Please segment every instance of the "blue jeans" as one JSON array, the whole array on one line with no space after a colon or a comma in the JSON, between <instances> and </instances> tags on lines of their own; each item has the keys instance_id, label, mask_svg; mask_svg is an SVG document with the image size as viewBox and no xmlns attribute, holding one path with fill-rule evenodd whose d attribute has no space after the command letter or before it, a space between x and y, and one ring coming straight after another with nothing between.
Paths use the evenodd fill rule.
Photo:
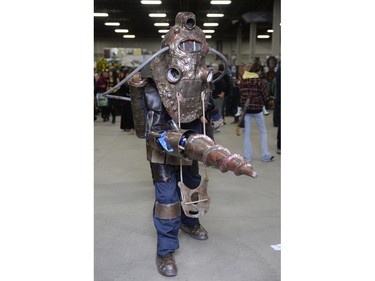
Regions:
<instances>
[{"instance_id":1,"label":"blue jeans","mask_svg":"<svg viewBox=\"0 0 375 281\"><path fill-rule=\"evenodd\" d=\"M250 138L251 130L251 123L253 117L255 120L259 130L261 143L261 150L262 160L268 160L272 157L271 156L268 150L268 147L267 132L265 124L264 115L262 111L260 113L250 114L245 114L244 120L245 124L244 133L244 159L249 162L252 161L252 147Z\"/></svg>"},{"instance_id":2,"label":"blue jeans","mask_svg":"<svg viewBox=\"0 0 375 281\"><path fill-rule=\"evenodd\" d=\"M194 225L199 223L199 219L195 218L187 217L181 208L181 216L177 218L168 220L158 218L153 215L154 224L157 231L157 254L163 256L179 248L179 243L178 234L181 222L189 226ZM177 183L180 180L179 173L175 174L172 170L171 175L172 182L154 182L156 202L157 201L162 204L167 204L174 203L181 200L180 190ZM193 166L183 166L183 181L187 187L193 189L199 186L202 177L199 174L198 161L193 161Z\"/></svg>"}]
</instances>

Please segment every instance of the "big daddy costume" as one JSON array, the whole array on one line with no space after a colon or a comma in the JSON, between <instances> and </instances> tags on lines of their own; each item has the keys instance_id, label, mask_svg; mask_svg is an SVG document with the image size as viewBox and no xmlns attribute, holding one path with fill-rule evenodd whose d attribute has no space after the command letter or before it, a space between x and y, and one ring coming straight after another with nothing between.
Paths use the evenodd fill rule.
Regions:
<instances>
[{"instance_id":1,"label":"big daddy costume","mask_svg":"<svg viewBox=\"0 0 375 281\"><path fill-rule=\"evenodd\" d=\"M225 57L221 54L208 46L203 32L196 24L195 15L189 12L181 12L176 15L175 25L171 28L162 41L162 49L141 65L126 78L113 88L105 93L108 97L119 98L107 94L127 81L130 83L132 108L137 136L146 140L147 158L150 164L155 191L155 202L153 210L153 217L157 235L157 243L156 264L159 273L166 276L174 276L178 273L173 254L175 250L179 248L178 233L180 228L194 238L200 240L208 239L207 231L200 225L198 217L204 215L208 211L210 200L207 195L208 173L203 177L199 174L198 161L202 162L206 167L211 166L217 167L223 172L230 170L237 175L244 174L253 177L257 176L251 165L245 161L241 155L234 154L205 135L205 116L209 116L214 127L218 127L223 123L219 112L214 107L211 94L212 72L205 66L205 57L209 50L219 55L226 62ZM141 70L141 78L136 75Z\"/></svg>"}]
</instances>

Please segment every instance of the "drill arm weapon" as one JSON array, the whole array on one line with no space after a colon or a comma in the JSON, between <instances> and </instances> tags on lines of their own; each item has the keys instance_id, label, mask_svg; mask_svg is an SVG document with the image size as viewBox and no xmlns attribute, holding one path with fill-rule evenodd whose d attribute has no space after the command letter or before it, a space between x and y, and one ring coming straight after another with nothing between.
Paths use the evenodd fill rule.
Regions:
<instances>
[{"instance_id":1,"label":"drill arm weapon","mask_svg":"<svg viewBox=\"0 0 375 281\"><path fill-rule=\"evenodd\" d=\"M206 166L212 166L220 169L221 172L233 171L235 175L246 175L255 178L257 174L250 163L244 160L242 156L238 154L233 154L225 147L219 144L215 144L213 140L207 136L202 134L198 134L194 131L190 130L181 130L177 131L166 131L160 134L150 135L149 144L155 148L159 149L168 147L163 150L177 157L189 160L196 160L201 162ZM162 144L161 146L160 138L162 138Z\"/></svg>"}]
</instances>

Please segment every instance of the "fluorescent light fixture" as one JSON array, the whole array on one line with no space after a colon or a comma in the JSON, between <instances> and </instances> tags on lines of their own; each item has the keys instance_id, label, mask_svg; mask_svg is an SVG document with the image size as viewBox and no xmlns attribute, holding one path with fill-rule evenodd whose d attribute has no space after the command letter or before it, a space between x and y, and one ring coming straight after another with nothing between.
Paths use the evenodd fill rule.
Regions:
<instances>
[{"instance_id":1,"label":"fluorescent light fixture","mask_svg":"<svg viewBox=\"0 0 375 281\"><path fill-rule=\"evenodd\" d=\"M154 23L154 26L160 26L158 27L165 26L169 26L169 23Z\"/></svg>"},{"instance_id":2,"label":"fluorescent light fixture","mask_svg":"<svg viewBox=\"0 0 375 281\"><path fill-rule=\"evenodd\" d=\"M166 14L164 13L151 13L150 12L149 17L166 17Z\"/></svg>"},{"instance_id":3,"label":"fluorescent light fixture","mask_svg":"<svg viewBox=\"0 0 375 281\"><path fill-rule=\"evenodd\" d=\"M213 5L226 5L231 4L231 1L211 1L210 3Z\"/></svg>"},{"instance_id":4,"label":"fluorescent light fixture","mask_svg":"<svg viewBox=\"0 0 375 281\"><path fill-rule=\"evenodd\" d=\"M205 38L210 39L212 38L212 35L205 35Z\"/></svg>"},{"instance_id":5,"label":"fluorescent light fixture","mask_svg":"<svg viewBox=\"0 0 375 281\"><path fill-rule=\"evenodd\" d=\"M204 23L203 26L206 26L215 27L219 25L218 23Z\"/></svg>"},{"instance_id":6,"label":"fluorescent light fixture","mask_svg":"<svg viewBox=\"0 0 375 281\"><path fill-rule=\"evenodd\" d=\"M214 13L210 14L207 14L207 17L224 17L224 14L219 14Z\"/></svg>"},{"instance_id":7,"label":"fluorescent light fixture","mask_svg":"<svg viewBox=\"0 0 375 281\"><path fill-rule=\"evenodd\" d=\"M115 32L118 33L128 33L129 32L128 29L115 29Z\"/></svg>"},{"instance_id":8,"label":"fluorescent light fixture","mask_svg":"<svg viewBox=\"0 0 375 281\"><path fill-rule=\"evenodd\" d=\"M268 29L267 32L272 33L273 33L273 29Z\"/></svg>"},{"instance_id":9,"label":"fluorescent light fixture","mask_svg":"<svg viewBox=\"0 0 375 281\"><path fill-rule=\"evenodd\" d=\"M270 35L257 35L257 38L261 39L265 39L270 38Z\"/></svg>"},{"instance_id":10,"label":"fluorescent light fixture","mask_svg":"<svg viewBox=\"0 0 375 281\"><path fill-rule=\"evenodd\" d=\"M123 38L135 38L135 35L123 35Z\"/></svg>"},{"instance_id":11,"label":"fluorescent light fixture","mask_svg":"<svg viewBox=\"0 0 375 281\"><path fill-rule=\"evenodd\" d=\"M94 13L94 17L108 17L108 13Z\"/></svg>"},{"instance_id":12,"label":"fluorescent light fixture","mask_svg":"<svg viewBox=\"0 0 375 281\"><path fill-rule=\"evenodd\" d=\"M166 29L161 29L157 31L160 33L166 33L170 30Z\"/></svg>"},{"instance_id":13,"label":"fluorescent light fixture","mask_svg":"<svg viewBox=\"0 0 375 281\"><path fill-rule=\"evenodd\" d=\"M213 33L216 31L214 30L201 30L205 33Z\"/></svg>"},{"instance_id":14,"label":"fluorescent light fixture","mask_svg":"<svg viewBox=\"0 0 375 281\"><path fill-rule=\"evenodd\" d=\"M156 4L160 4L163 2L159 1L154 1L150 0L152 1L141 1L141 4L148 5Z\"/></svg>"},{"instance_id":15,"label":"fluorescent light fixture","mask_svg":"<svg viewBox=\"0 0 375 281\"><path fill-rule=\"evenodd\" d=\"M120 26L120 23L118 22L106 22L105 25L108 26Z\"/></svg>"}]
</instances>

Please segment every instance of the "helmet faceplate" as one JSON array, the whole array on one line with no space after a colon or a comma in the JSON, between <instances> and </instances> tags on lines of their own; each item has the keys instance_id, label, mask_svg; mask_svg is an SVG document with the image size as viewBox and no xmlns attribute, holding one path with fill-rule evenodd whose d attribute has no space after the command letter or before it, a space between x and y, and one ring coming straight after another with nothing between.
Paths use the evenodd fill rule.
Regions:
<instances>
[{"instance_id":1,"label":"helmet faceplate","mask_svg":"<svg viewBox=\"0 0 375 281\"><path fill-rule=\"evenodd\" d=\"M212 72L205 66L205 57L209 49L203 32L200 28L196 26L195 15L189 12L179 12L176 17L175 24L168 32L162 41L162 47L169 46L169 51L154 59L151 63L151 67L152 75L158 89L163 104L169 114L175 121L179 121L178 112L178 105L177 94L180 93L180 123L188 123L202 116L202 107L201 94L203 93L206 106L208 102L210 93L209 83L212 79Z\"/></svg>"}]
</instances>

